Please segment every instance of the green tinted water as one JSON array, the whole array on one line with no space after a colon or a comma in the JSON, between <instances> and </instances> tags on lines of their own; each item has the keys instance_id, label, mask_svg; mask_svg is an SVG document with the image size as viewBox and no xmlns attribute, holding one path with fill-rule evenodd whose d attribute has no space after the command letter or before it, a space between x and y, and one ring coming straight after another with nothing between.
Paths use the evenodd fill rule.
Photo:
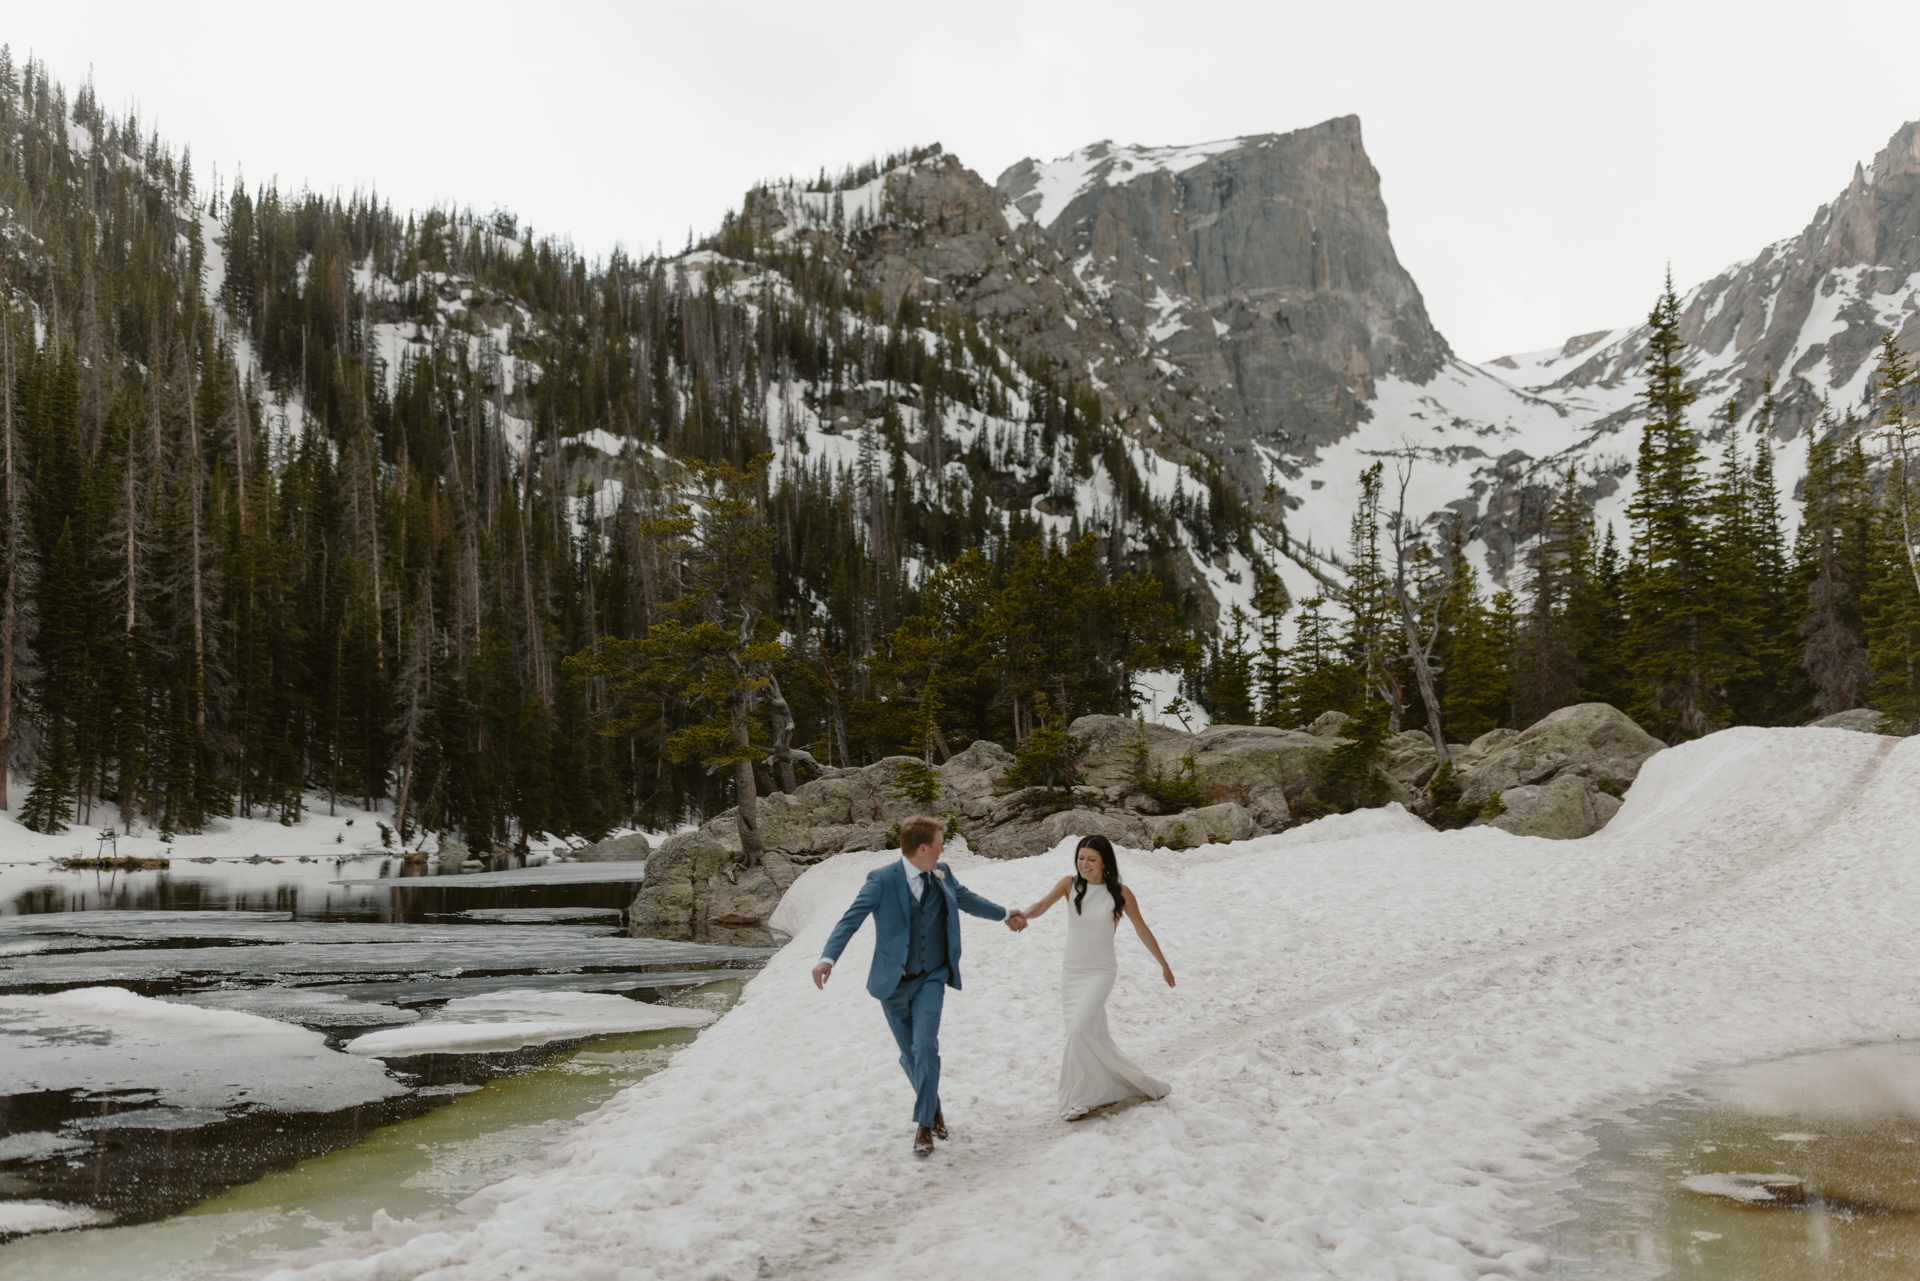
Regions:
<instances>
[{"instance_id":1,"label":"green tinted water","mask_svg":"<svg viewBox=\"0 0 1920 1281\"><path fill-rule=\"evenodd\" d=\"M531 1168L585 1114L662 1066L697 1034L689 1029L600 1037L579 1051L520 1074L492 1081L421 1117L371 1132L363 1143L313 1158L157 1222L41 1235L0 1247L0 1277L56 1281L179 1281L258 1267L279 1254L310 1248L338 1234L365 1233L377 1209L397 1220L445 1211L513 1170ZM723 1013L737 1000L745 980L729 980L703 986L679 1001Z\"/></svg>"},{"instance_id":2,"label":"green tinted water","mask_svg":"<svg viewBox=\"0 0 1920 1281\"><path fill-rule=\"evenodd\" d=\"M1554 1257L1547 1274L1557 1278L1683 1278L1687 1281L1909 1281L1920 1276L1920 1051L1905 1045L1868 1047L1757 1066L1596 1127L1597 1146L1565 1198L1575 1217L1558 1222L1539 1237Z\"/></svg>"}]
</instances>

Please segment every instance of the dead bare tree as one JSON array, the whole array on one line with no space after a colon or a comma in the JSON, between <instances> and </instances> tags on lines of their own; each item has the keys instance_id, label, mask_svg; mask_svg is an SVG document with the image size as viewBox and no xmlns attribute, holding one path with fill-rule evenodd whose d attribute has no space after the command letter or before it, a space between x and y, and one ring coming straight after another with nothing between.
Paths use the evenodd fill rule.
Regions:
<instances>
[{"instance_id":1,"label":"dead bare tree","mask_svg":"<svg viewBox=\"0 0 1920 1281\"><path fill-rule=\"evenodd\" d=\"M1432 656L1440 632L1442 612L1438 605L1452 588L1450 567L1446 567L1409 588L1409 567L1426 545L1406 519L1406 494L1413 472L1414 458L1410 447L1396 468L1399 485L1391 535L1395 561L1392 591L1400 615L1408 660L1413 668L1426 712L1427 727L1436 750L1436 767L1448 764L1449 756L1434 678L1437 669Z\"/></svg>"}]
</instances>

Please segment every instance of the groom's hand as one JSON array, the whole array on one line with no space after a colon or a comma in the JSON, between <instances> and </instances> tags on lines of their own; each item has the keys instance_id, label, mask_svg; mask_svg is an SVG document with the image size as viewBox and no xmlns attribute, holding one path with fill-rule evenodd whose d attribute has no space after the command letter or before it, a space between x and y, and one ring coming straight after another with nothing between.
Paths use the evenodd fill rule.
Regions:
<instances>
[{"instance_id":1,"label":"groom's hand","mask_svg":"<svg viewBox=\"0 0 1920 1281\"><path fill-rule=\"evenodd\" d=\"M1027 918L1023 911L1016 909L1009 911L1005 921L1010 930L1017 933L1025 929L1027 925Z\"/></svg>"},{"instance_id":2,"label":"groom's hand","mask_svg":"<svg viewBox=\"0 0 1920 1281\"><path fill-rule=\"evenodd\" d=\"M817 989L823 989L825 983L830 976L833 967L831 962L821 960L811 971L813 981Z\"/></svg>"}]
</instances>

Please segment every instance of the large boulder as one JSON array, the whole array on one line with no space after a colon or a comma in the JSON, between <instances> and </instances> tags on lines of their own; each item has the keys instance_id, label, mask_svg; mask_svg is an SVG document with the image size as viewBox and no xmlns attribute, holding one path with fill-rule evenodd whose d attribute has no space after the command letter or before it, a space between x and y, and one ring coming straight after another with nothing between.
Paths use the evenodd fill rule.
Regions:
<instances>
[{"instance_id":1,"label":"large boulder","mask_svg":"<svg viewBox=\"0 0 1920 1281\"><path fill-rule=\"evenodd\" d=\"M775 941L766 923L782 895L801 871L782 851L768 850L758 869L739 866L740 844L732 811L698 828L669 837L648 857L645 880L628 913L634 932L650 937L706 943L763 946Z\"/></svg>"},{"instance_id":2,"label":"large boulder","mask_svg":"<svg viewBox=\"0 0 1920 1281\"><path fill-rule=\"evenodd\" d=\"M1459 762L1462 805L1481 807L1489 797L1521 786L1543 784L1565 775L1583 779L1594 790L1623 787L1635 778L1643 762L1665 746L1617 709L1599 702L1562 707L1524 731L1494 730L1471 743Z\"/></svg>"},{"instance_id":3,"label":"large boulder","mask_svg":"<svg viewBox=\"0 0 1920 1281\"><path fill-rule=\"evenodd\" d=\"M1073 722L1068 731L1083 742L1082 769L1088 785L1105 790L1112 799L1124 803L1130 792L1129 771L1135 768L1139 743L1147 747L1146 767L1170 778L1181 773L1191 756L1194 780L1208 804L1234 803L1245 808L1262 831L1277 831L1289 825L1295 805L1319 784L1332 749L1340 740L1271 727L1217 725L1195 735L1118 716L1084 716Z\"/></svg>"},{"instance_id":4,"label":"large boulder","mask_svg":"<svg viewBox=\"0 0 1920 1281\"><path fill-rule=\"evenodd\" d=\"M606 839L573 852L570 857L576 861L593 862L645 861L651 853L651 843L644 834L634 833L628 835Z\"/></svg>"},{"instance_id":5,"label":"large boulder","mask_svg":"<svg viewBox=\"0 0 1920 1281\"><path fill-rule=\"evenodd\" d=\"M1842 729L1850 731L1875 734L1882 733L1883 717L1881 713L1872 709L1858 708L1836 713L1810 722L1810 727Z\"/></svg>"},{"instance_id":6,"label":"large boulder","mask_svg":"<svg viewBox=\"0 0 1920 1281\"><path fill-rule=\"evenodd\" d=\"M1048 813L1029 819L1010 822L968 837L968 848L974 852L991 858L1021 858L1043 853L1070 836L1104 835L1116 844L1138 849L1148 847L1150 840L1144 820L1124 811L1087 809L1075 807Z\"/></svg>"},{"instance_id":7,"label":"large boulder","mask_svg":"<svg viewBox=\"0 0 1920 1281\"><path fill-rule=\"evenodd\" d=\"M1145 820L1150 847L1178 849L1248 839L1260 833L1259 826L1246 808L1236 803L1227 802Z\"/></svg>"},{"instance_id":8,"label":"large boulder","mask_svg":"<svg viewBox=\"0 0 1920 1281\"><path fill-rule=\"evenodd\" d=\"M1437 764L1437 756L1431 735L1421 730L1409 730L1389 737L1383 742L1384 769L1403 788L1413 791L1424 787L1431 778Z\"/></svg>"},{"instance_id":9,"label":"large boulder","mask_svg":"<svg viewBox=\"0 0 1920 1281\"><path fill-rule=\"evenodd\" d=\"M1583 778L1568 773L1547 784L1519 785L1502 792L1500 798L1507 810L1487 824L1518 835L1558 839L1577 839L1598 830L1604 822L1594 802L1596 798L1612 801L1613 797L1595 793Z\"/></svg>"}]
</instances>

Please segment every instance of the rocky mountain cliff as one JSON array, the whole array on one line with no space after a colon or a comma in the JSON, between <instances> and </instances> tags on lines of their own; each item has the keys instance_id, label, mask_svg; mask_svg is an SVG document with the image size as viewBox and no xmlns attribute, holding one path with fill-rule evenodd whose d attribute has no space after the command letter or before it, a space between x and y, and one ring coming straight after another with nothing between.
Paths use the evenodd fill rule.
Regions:
<instances>
[{"instance_id":1,"label":"rocky mountain cliff","mask_svg":"<svg viewBox=\"0 0 1920 1281\"><path fill-rule=\"evenodd\" d=\"M1296 457L1354 431L1377 394L1376 378L1391 373L1425 384L1451 353L1427 315L1418 287L1394 255L1378 175L1364 151L1358 117L1348 116L1291 133L1260 135L1186 148L1141 149L1099 142L1050 164L1022 160L997 180L1013 223L1037 227L1067 259L1072 273L1115 334L1142 356L1160 356L1183 368L1214 411L1216 434L1235 448L1254 442Z\"/></svg>"},{"instance_id":2,"label":"rocky mountain cliff","mask_svg":"<svg viewBox=\"0 0 1920 1281\"><path fill-rule=\"evenodd\" d=\"M1277 567L1297 598L1334 570L1363 467L1385 457L1410 470L1409 515L1461 514L1484 568L1501 581L1570 465L1603 519L1622 517L1632 483L1644 325L1583 334L1554 349L1472 365L1455 358L1393 250L1379 177L1365 153L1358 118L1344 117L1301 130L1157 149L1098 142L1054 161L1021 160L991 188L950 156L935 171L878 176L870 201L876 226L871 272L893 291L947 296L1007 322L1040 355L1084 376L1143 447L1184 467L1219 469L1269 522L1260 558ZM1920 348L1920 125L1908 124L1806 228L1686 293L1683 323L1702 433L1718 440L1729 397L1749 425L1769 376L1779 398L1775 443L1799 439L1828 399L1839 414L1866 396L1872 345L1889 328L1908 349ZM1805 459L1794 449L1777 461L1785 484L1797 483ZM1214 576L1210 585L1223 603L1248 594Z\"/></svg>"},{"instance_id":3,"label":"rocky mountain cliff","mask_svg":"<svg viewBox=\"0 0 1920 1281\"><path fill-rule=\"evenodd\" d=\"M1723 436L1725 404L1734 400L1742 426L1751 428L1769 377L1779 402L1773 433L1778 444L1799 439L1819 418L1823 400L1838 414L1866 407L1875 343L1889 330L1909 352L1920 348L1920 121L1903 125L1868 166L1855 165L1851 180L1832 202L1817 209L1807 227L1686 292L1681 323L1691 384L1699 393L1692 419L1716 439ZM1638 420L1639 365L1647 345L1645 324L1578 335L1556 349L1498 358L1485 367L1587 420L1598 435L1614 435ZM1804 471L1804 450L1794 449L1781 454L1782 477L1791 485Z\"/></svg>"},{"instance_id":4,"label":"rocky mountain cliff","mask_svg":"<svg viewBox=\"0 0 1920 1281\"><path fill-rule=\"evenodd\" d=\"M1248 603L1257 566L1276 568L1296 598L1324 591L1344 541L1362 470L1378 457L1396 454L1412 463L1409 504L1416 518L1459 511L1497 578L1527 536L1568 456L1594 443L1579 427L1580 407L1529 394L1455 356L1428 316L1417 285L1394 254L1378 175L1366 155L1357 118L1347 117L1299 130L1182 147L1143 148L1099 142L1055 161L1022 160L991 186L946 154L889 170L834 198L790 185L753 192L746 208L762 234L828 236L840 218L861 279L884 290L891 307L903 297L958 304L991 318L1030 355L1086 380L1138 447L1147 473L1171 462L1166 488L1223 475L1263 521L1257 545L1195 561L1217 601ZM1605 492L1627 464L1611 454L1592 462L1590 484Z\"/></svg>"}]
</instances>

